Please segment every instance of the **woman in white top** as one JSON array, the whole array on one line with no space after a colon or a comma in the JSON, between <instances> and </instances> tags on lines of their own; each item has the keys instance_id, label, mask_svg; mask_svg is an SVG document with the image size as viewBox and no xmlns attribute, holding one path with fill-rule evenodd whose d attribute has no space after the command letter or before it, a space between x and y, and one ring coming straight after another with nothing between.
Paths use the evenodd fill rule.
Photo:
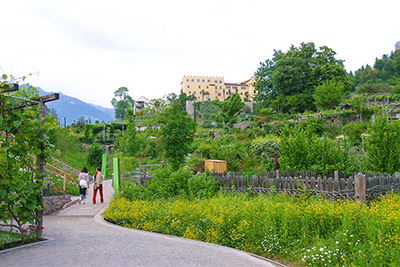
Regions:
<instances>
[{"instance_id":1,"label":"woman in white top","mask_svg":"<svg viewBox=\"0 0 400 267\"><path fill-rule=\"evenodd\" d=\"M79 174L78 178L78 182L80 193L79 204L85 204L86 192L87 189L89 184L89 178L88 171L86 167L83 167L82 171Z\"/></svg>"}]
</instances>

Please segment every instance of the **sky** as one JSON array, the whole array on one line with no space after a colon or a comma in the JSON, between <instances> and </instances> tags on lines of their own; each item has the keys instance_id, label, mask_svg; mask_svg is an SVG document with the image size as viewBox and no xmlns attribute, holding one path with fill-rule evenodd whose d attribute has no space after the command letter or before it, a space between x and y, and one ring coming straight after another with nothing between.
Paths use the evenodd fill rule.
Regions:
<instances>
[{"instance_id":1,"label":"sky","mask_svg":"<svg viewBox=\"0 0 400 267\"><path fill-rule=\"evenodd\" d=\"M194 1L186 0L134 0L128 1L78 0L15 0L1 2L0 29L0 72L17 77L29 75L25 82L49 92L59 92L104 107L112 108L111 101L116 90L121 87L127 87L134 101L143 96L149 99L160 98L171 93L179 94L183 75L198 76L225 77L225 82L241 82L252 77L262 61L272 58L274 50L287 51L291 45L299 46L301 42L314 42L317 47L327 46L337 53L336 58L344 60L346 71L354 71L367 64L373 65L376 58L393 52L396 42L400 41L400 28L399 19L400 1L394 0L313 1L283 0L211 0Z\"/></svg>"}]
</instances>

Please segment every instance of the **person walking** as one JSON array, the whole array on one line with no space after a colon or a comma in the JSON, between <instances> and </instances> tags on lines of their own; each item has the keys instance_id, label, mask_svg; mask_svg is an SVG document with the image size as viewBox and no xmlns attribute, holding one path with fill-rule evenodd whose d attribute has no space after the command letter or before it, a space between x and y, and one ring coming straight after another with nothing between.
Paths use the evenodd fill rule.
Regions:
<instances>
[{"instance_id":1,"label":"person walking","mask_svg":"<svg viewBox=\"0 0 400 267\"><path fill-rule=\"evenodd\" d=\"M85 204L86 194L87 189L89 185L89 176L88 172L87 167L83 167L82 171L79 173L78 178L78 184L80 193L79 204Z\"/></svg>"},{"instance_id":2,"label":"person walking","mask_svg":"<svg viewBox=\"0 0 400 267\"><path fill-rule=\"evenodd\" d=\"M99 167L97 167L97 171L93 176L94 189L93 192L93 204L96 204L96 198L97 192L99 189L100 196L100 200L102 204L104 200L103 197L103 192L102 181L104 180L104 176L101 172L101 168Z\"/></svg>"}]
</instances>

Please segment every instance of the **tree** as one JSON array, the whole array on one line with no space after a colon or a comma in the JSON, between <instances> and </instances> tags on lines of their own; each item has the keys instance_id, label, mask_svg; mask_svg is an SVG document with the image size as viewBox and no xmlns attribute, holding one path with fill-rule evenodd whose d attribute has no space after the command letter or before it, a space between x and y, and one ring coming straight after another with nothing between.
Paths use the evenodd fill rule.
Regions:
<instances>
[{"instance_id":1,"label":"tree","mask_svg":"<svg viewBox=\"0 0 400 267\"><path fill-rule=\"evenodd\" d=\"M317 108L321 110L328 109L332 109L339 105L345 92L344 91L344 86L340 83L336 83L336 82L332 80L330 81L324 82L324 83L318 86L317 85L313 94L314 102L314 103Z\"/></svg>"},{"instance_id":2,"label":"tree","mask_svg":"<svg viewBox=\"0 0 400 267\"><path fill-rule=\"evenodd\" d=\"M200 110L201 113L203 117L208 118L210 118L212 114L214 114L218 113L219 109L218 105L216 103L218 102L212 101L205 101L203 102L199 102L197 103L201 103Z\"/></svg>"},{"instance_id":3,"label":"tree","mask_svg":"<svg viewBox=\"0 0 400 267\"><path fill-rule=\"evenodd\" d=\"M171 105L173 106L168 107L162 115L160 119L162 139L162 145L165 151L168 161L175 170L179 169L179 166L184 163L185 157L190 150L190 146L193 141L194 136L196 129L196 125L194 121L190 118L186 111L181 111L180 105L177 101Z\"/></svg>"},{"instance_id":4,"label":"tree","mask_svg":"<svg viewBox=\"0 0 400 267\"><path fill-rule=\"evenodd\" d=\"M129 107L133 109L134 105L134 101L128 94L129 91L127 87L120 87L119 89L114 92L115 97L112 99L111 104L113 105L115 112L115 118L121 120L125 118L126 111ZM119 100L116 99L118 98Z\"/></svg>"},{"instance_id":5,"label":"tree","mask_svg":"<svg viewBox=\"0 0 400 267\"><path fill-rule=\"evenodd\" d=\"M254 99L258 102L262 102L265 107L270 107L279 112L302 112L306 110L315 110L312 95L316 87L327 81L333 80L342 84L346 90L350 90L350 85L349 78L344 68L343 61L335 59L335 52L331 49L325 46L316 49L314 43L301 43L299 47L291 46L289 50L285 53L280 50L274 50L274 54L272 60L267 60L255 71L256 79L255 88L257 93Z\"/></svg>"},{"instance_id":6,"label":"tree","mask_svg":"<svg viewBox=\"0 0 400 267\"><path fill-rule=\"evenodd\" d=\"M177 101L180 103L182 112L183 111L186 111L186 102L187 100L192 100L193 98L193 96L195 101L196 97L194 96L193 95L189 98L186 94L187 93L181 92L181 93L179 96L174 93L170 93L166 96L168 101L172 104L173 103L176 101Z\"/></svg>"},{"instance_id":7,"label":"tree","mask_svg":"<svg viewBox=\"0 0 400 267\"><path fill-rule=\"evenodd\" d=\"M226 125L231 126L235 123L237 122L237 117L240 112L245 105L242 101L240 96L237 94L231 94L225 101L221 102L214 102L216 103L220 106L221 110L221 111L218 116L216 114L212 114L212 117L216 122L225 124Z\"/></svg>"},{"instance_id":8,"label":"tree","mask_svg":"<svg viewBox=\"0 0 400 267\"><path fill-rule=\"evenodd\" d=\"M138 132L137 134L136 124L133 116L129 116L128 127L125 134L126 138L124 140L124 144L122 148L126 155L133 156L139 152L139 148L140 146L138 138ZM127 111L130 112L132 111Z\"/></svg>"}]
</instances>

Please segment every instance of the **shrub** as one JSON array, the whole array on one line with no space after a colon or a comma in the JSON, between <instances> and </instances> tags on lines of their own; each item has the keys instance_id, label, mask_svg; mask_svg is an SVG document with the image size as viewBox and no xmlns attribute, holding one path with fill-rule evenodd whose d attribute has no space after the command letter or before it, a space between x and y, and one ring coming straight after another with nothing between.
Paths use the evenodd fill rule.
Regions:
<instances>
[{"instance_id":1,"label":"shrub","mask_svg":"<svg viewBox=\"0 0 400 267\"><path fill-rule=\"evenodd\" d=\"M190 197L193 198L201 198L210 197L214 196L217 192L219 188L220 183L210 176L208 176L204 173L202 174L198 174L193 176L188 179L188 192Z\"/></svg>"},{"instance_id":2,"label":"shrub","mask_svg":"<svg viewBox=\"0 0 400 267\"><path fill-rule=\"evenodd\" d=\"M102 165L102 160L103 150L104 152L103 146L98 143L94 143L88 148L87 161L88 165L98 167Z\"/></svg>"},{"instance_id":3,"label":"shrub","mask_svg":"<svg viewBox=\"0 0 400 267\"><path fill-rule=\"evenodd\" d=\"M192 171L188 169L183 167L174 172L173 167L169 166L166 168L159 168L154 171L151 182L146 190L146 198L163 198L165 199L178 196L187 197L188 187L188 179L193 175Z\"/></svg>"},{"instance_id":4,"label":"shrub","mask_svg":"<svg viewBox=\"0 0 400 267\"><path fill-rule=\"evenodd\" d=\"M400 161L398 156L400 153L400 125L399 121L388 122L385 116L375 118L375 122L368 127L368 131L370 135L365 137L366 142L367 162L368 170L375 172L382 172L393 173L400 169Z\"/></svg>"}]
</instances>

